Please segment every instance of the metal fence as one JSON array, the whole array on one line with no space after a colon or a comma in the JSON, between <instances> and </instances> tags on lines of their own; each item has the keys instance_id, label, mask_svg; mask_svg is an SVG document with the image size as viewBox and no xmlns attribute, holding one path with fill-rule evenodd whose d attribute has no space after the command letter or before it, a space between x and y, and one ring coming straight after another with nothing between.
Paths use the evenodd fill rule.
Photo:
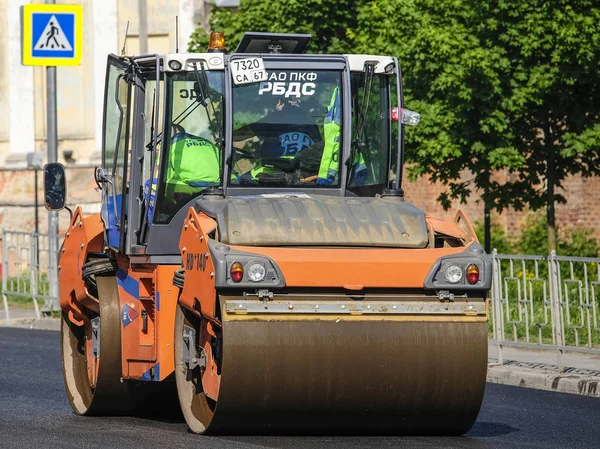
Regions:
<instances>
[{"instance_id":1,"label":"metal fence","mask_svg":"<svg viewBox=\"0 0 600 449\"><path fill-rule=\"evenodd\" d=\"M22 314L28 310L33 310L31 314L38 318L59 309L58 290L58 272L57 265L61 236L55 236L51 238L48 234L8 231L2 230L2 293L4 309L4 320L11 321L11 309L18 309Z\"/></svg>"},{"instance_id":2,"label":"metal fence","mask_svg":"<svg viewBox=\"0 0 600 449\"><path fill-rule=\"evenodd\" d=\"M559 367L564 350L600 354L600 258L589 258L557 256L554 252L549 256L501 255L492 253L493 278L490 307L490 341L498 347L498 362L503 363L502 347L525 347L556 351ZM61 235L51 241L49 235L2 230L2 291L5 319L11 320L10 305L21 305L33 310L32 314L39 319L43 314L59 309L57 264Z\"/></svg>"},{"instance_id":3,"label":"metal fence","mask_svg":"<svg viewBox=\"0 0 600 449\"><path fill-rule=\"evenodd\" d=\"M499 364L503 362L502 348L506 346L535 348L556 351L558 365L562 366L561 357L564 351L571 351L600 354L600 258L591 258L558 256L553 252L548 256L500 255L495 250L492 255L493 267L493 281L490 308L490 323L493 343L497 344Z\"/></svg>"}]
</instances>

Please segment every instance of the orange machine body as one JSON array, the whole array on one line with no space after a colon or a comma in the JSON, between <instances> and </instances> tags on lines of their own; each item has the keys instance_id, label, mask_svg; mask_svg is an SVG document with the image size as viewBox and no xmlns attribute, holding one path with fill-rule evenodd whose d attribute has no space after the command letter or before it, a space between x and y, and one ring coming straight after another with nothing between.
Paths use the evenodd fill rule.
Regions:
<instances>
[{"instance_id":1,"label":"orange machine body","mask_svg":"<svg viewBox=\"0 0 600 449\"><path fill-rule=\"evenodd\" d=\"M173 275L180 265L167 265L134 263L126 256L118 254L116 275L121 313L122 378L161 382L174 372L174 357L173 348L175 313L178 301L193 312L207 319L209 325L202 331L214 335L212 324L219 325L217 307L217 290L215 286L215 269L208 246L208 240L218 227L215 220L190 208L181 233L180 248L186 279L185 287L181 292L173 283ZM303 247L260 247L232 246L231 249L267 256L276 262L282 272L287 288L302 288L316 291L321 288L339 289L354 292L370 289L393 289L397 294L407 289L414 291L423 288L423 283L433 264L441 257L461 253L466 246L422 249ZM73 322L80 325L86 319L81 310L85 308L97 311L97 299L88 293L82 278L82 265L87 261L89 253L102 251L103 241L103 225L98 213L84 218L79 207L75 212L65 239L60 261L60 287L61 307ZM428 224L432 229L453 237L476 241L476 237L455 224L428 218Z\"/></svg>"}]
</instances>

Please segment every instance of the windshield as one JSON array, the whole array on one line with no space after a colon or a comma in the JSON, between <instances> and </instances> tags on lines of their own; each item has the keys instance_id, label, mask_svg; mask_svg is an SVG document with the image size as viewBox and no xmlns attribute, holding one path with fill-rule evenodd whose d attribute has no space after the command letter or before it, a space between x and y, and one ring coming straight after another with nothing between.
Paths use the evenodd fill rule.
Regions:
<instances>
[{"instance_id":1,"label":"windshield","mask_svg":"<svg viewBox=\"0 0 600 449\"><path fill-rule=\"evenodd\" d=\"M351 76L352 96L353 135L352 146L352 159L348 187L354 192L358 194L371 192L371 187L377 187L374 191L378 191L387 184L389 178L390 160L392 148L391 131L390 75L374 74L370 77L366 72L354 72ZM392 77L392 82L395 91L395 81Z\"/></svg>"},{"instance_id":2,"label":"windshield","mask_svg":"<svg viewBox=\"0 0 600 449\"><path fill-rule=\"evenodd\" d=\"M235 86L233 90L233 149L231 185L242 186L296 187L302 186L319 187L339 187L340 153L343 132L341 72L320 70L269 70L267 82Z\"/></svg>"},{"instance_id":3,"label":"windshield","mask_svg":"<svg viewBox=\"0 0 600 449\"><path fill-rule=\"evenodd\" d=\"M221 185L223 136L223 72L203 72L199 69L197 73L193 72L183 72L169 75L167 85L167 113L165 130L168 145L162 145L163 151L156 160L154 181L152 186L145 185L155 193L160 166L160 179L155 212L149 209L149 214L153 214L154 223L168 223L174 214L190 200L198 195L205 189ZM166 136L160 136L162 141Z\"/></svg>"}]
</instances>

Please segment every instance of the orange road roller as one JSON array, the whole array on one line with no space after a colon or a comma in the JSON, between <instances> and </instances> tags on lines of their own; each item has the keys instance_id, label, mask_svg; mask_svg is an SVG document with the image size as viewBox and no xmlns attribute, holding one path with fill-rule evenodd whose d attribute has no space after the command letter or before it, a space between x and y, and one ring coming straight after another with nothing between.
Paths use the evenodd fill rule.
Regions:
<instances>
[{"instance_id":1,"label":"orange road roller","mask_svg":"<svg viewBox=\"0 0 600 449\"><path fill-rule=\"evenodd\" d=\"M464 434L475 422L484 394L487 364L487 294L491 286L491 262L478 242L472 226L460 211L452 222L431 218L403 198L402 181L404 126L417 124L420 116L404 107L399 62L391 56L303 54L310 35L246 33L234 53L225 54L223 40L214 38L207 53L185 53L124 57L109 55L106 76L102 166L95 168L94 179L102 193L101 213L85 215L80 207L75 208L61 248L59 267L63 368L67 396L74 411L81 415L123 415L177 401L189 427L195 433L268 433ZM66 207L65 169L57 163L45 166L46 207L54 211Z\"/></svg>"}]
</instances>

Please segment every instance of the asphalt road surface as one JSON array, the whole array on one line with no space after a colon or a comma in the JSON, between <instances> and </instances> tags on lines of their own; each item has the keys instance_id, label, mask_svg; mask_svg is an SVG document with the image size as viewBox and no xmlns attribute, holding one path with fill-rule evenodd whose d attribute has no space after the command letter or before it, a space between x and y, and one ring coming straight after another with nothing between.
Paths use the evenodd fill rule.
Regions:
<instances>
[{"instance_id":1,"label":"asphalt road surface","mask_svg":"<svg viewBox=\"0 0 600 449\"><path fill-rule=\"evenodd\" d=\"M336 449L359 448L555 448L600 449L600 399L488 384L482 409L477 422L467 436L447 438L442 437L270 436L200 436L189 433L182 418L177 416L150 419L137 417L88 418L75 415L71 410L64 392L60 359L59 334L55 332L7 328L0 328L0 448L131 448L142 449L161 448L212 448L216 449L271 448Z\"/></svg>"}]
</instances>

